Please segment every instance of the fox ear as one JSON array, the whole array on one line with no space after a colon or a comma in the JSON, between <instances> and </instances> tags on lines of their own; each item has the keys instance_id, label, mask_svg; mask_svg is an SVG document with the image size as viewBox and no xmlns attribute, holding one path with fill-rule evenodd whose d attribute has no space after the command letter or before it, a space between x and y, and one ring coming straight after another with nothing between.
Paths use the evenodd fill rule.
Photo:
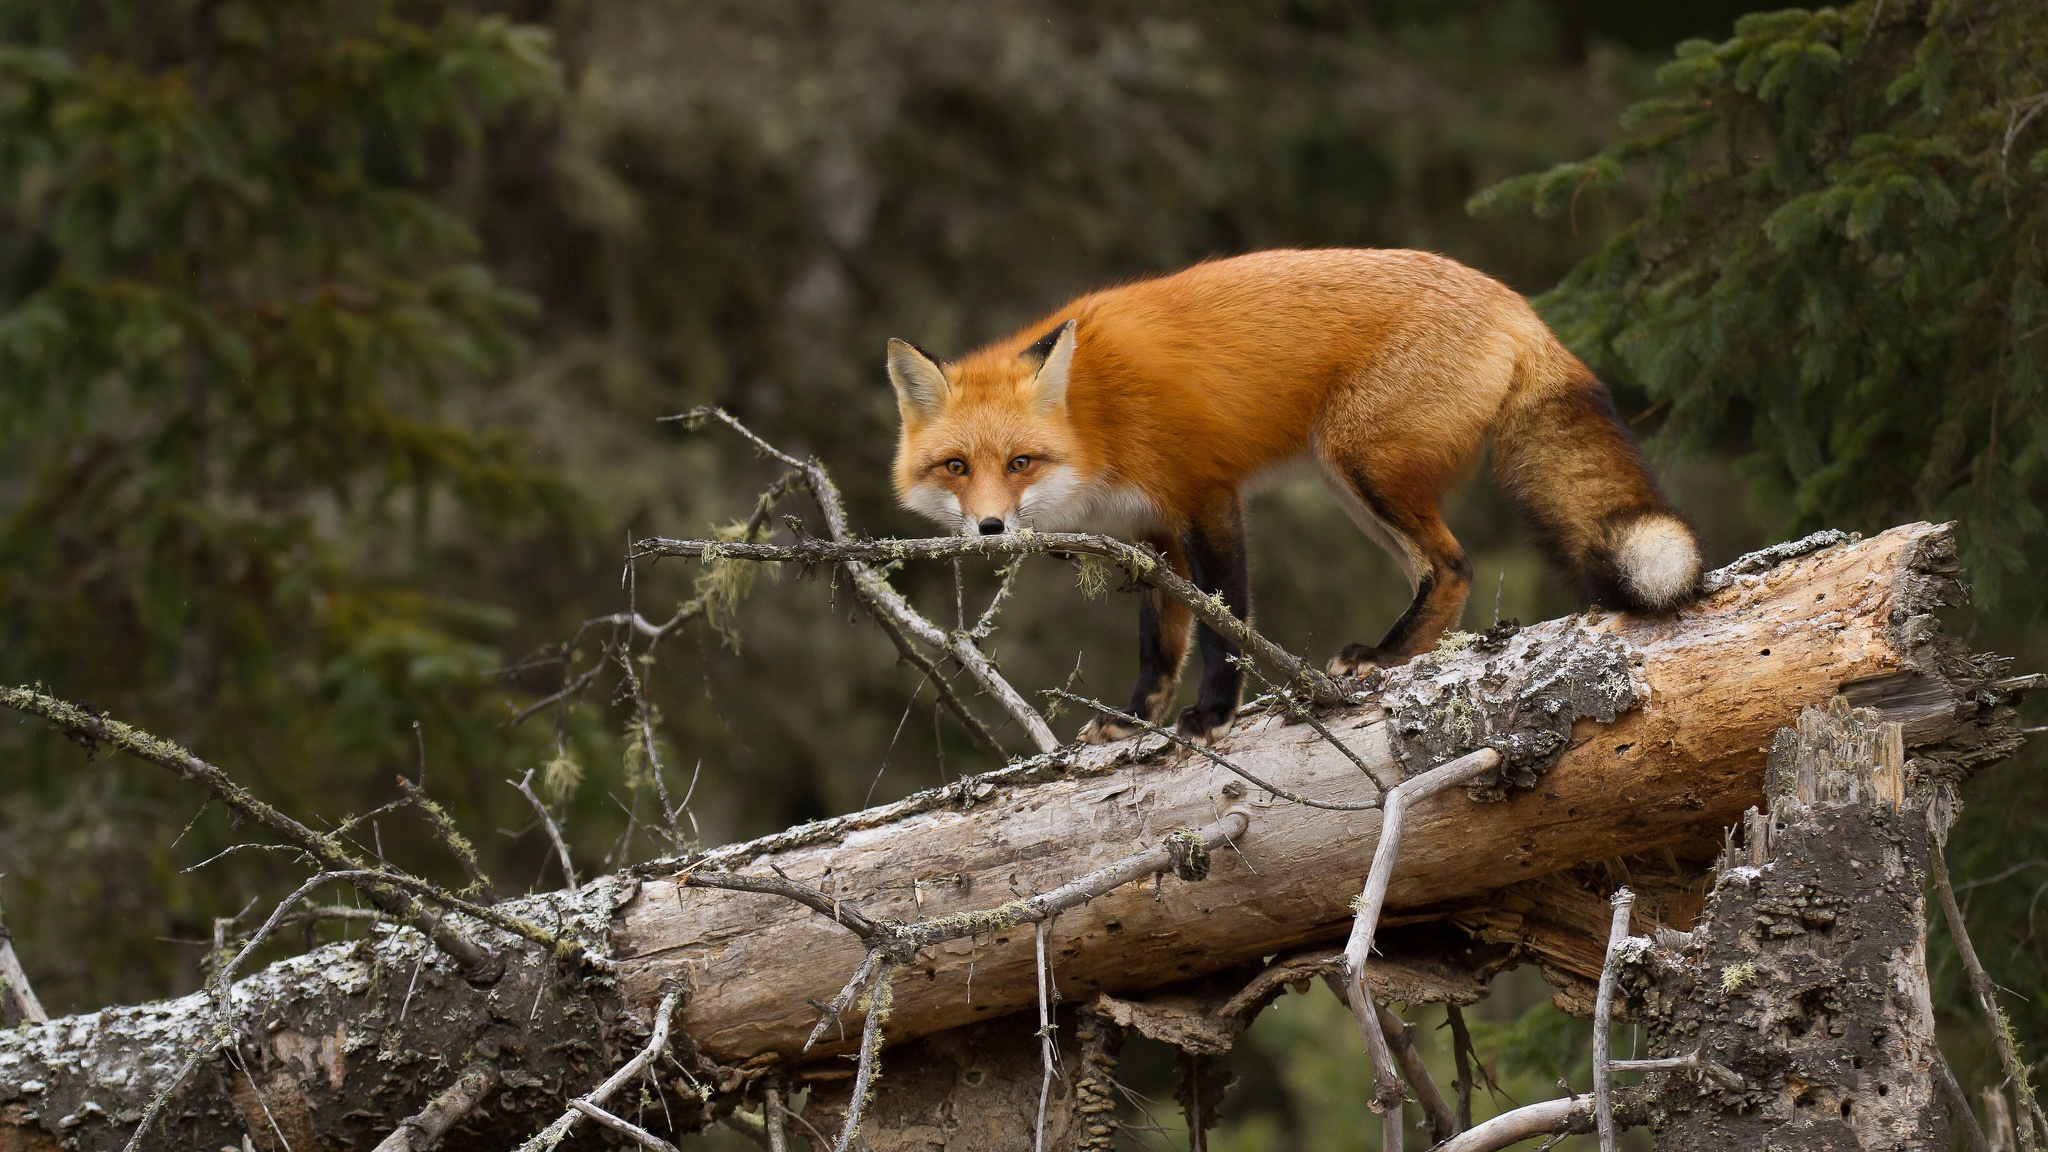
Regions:
<instances>
[{"instance_id":1,"label":"fox ear","mask_svg":"<svg viewBox=\"0 0 2048 1152\"><path fill-rule=\"evenodd\" d=\"M1068 385L1070 365L1075 346L1076 320L1069 319L1045 335L1022 354L1026 358L1036 359L1040 362L1033 385L1037 401L1046 408L1058 408L1064 404Z\"/></svg>"},{"instance_id":2,"label":"fox ear","mask_svg":"<svg viewBox=\"0 0 2048 1152\"><path fill-rule=\"evenodd\" d=\"M888 373L897 394L900 413L905 420L931 418L938 415L950 390L943 372L928 355L907 341L892 338L888 343L887 362Z\"/></svg>"}]
</instances>

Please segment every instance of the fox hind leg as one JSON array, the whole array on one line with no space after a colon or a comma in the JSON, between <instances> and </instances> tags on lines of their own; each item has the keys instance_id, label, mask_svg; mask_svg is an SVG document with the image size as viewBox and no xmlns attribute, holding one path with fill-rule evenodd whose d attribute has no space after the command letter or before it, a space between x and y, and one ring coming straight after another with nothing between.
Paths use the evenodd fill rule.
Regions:
<instances>
[{"instance_id":1,"label":"fox hind leg","mask_svg":"<svg viewBox=\"0 0 2048 1152\"><path fill-rule=\"evenodd\" d=\"M1192 615L1187 607L1148 587L1141 598L1139 613L1139 671L1125 712L1154 724L1164 724L1174 701L1190 643ZM1097 716L1081 729L1080 740L1096 744L1127 738L1143 731L1140 726L1108 716ZM1165 556L1172 570L1186 578L1187 565L1177 544L1160 538L1145 541Z\"/></svg>"},{"instance_id":2,"label":"fox hind leg","mask_svg":"<svg viewBox=\"0 0 2048 1152\"><path fill-rule=\"evenodd\" d=\"M1472 581L1470 561L1445 524L1433 501L1411 501L1404 505L1381 497L1369 477L1348 469L1338 475L1346 505L1373 539L1394 554L1411 581L1415 598L1377 645L1349 644L1329 663L1328 672L1335 676L1357 676L1376 667L1395 666L1433 647L1438 639L1461 619Z\"/></svg>"}]
</instances>

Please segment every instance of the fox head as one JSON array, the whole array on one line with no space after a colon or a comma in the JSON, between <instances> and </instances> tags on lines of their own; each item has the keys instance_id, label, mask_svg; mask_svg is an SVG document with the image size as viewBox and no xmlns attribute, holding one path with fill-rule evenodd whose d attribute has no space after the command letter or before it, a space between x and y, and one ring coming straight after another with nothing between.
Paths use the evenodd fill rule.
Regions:
<instances>
[{"instance_id":1,"label":"fox head","mask_svg":"<svg viewBox=\"0 0 2048 1152\"><path fill-rule=\"evenodd\" d=\"M958 533L991 535L1024 527L1045 527L1072 501L1081 482L1073 461L1075 437L1065 401L1076 337L1076 322L1069 319L1017 354L994 348L944 367L908 341L889 341L887 367L897 398L902 425L893 478L901 504Z\"/></svg>"}]
</instances>

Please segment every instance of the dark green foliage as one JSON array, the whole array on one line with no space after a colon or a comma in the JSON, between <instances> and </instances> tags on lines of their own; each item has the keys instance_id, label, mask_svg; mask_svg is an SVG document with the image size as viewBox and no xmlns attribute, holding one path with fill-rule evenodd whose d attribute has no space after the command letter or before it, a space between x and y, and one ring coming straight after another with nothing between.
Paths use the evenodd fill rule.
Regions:
<instances>
[{"instance_id":1,"label":"dark green foliage","mask_svg":"<svg viewBox=\"0 0 2048 1152\"><path fill-rule=\"evenodd\" d=\"M2004 577L2047 556L2037 503L2048 416L2043 410L2048 202L2048 25L2035 5L1977 0L1907 4L1872 2L1744 16L1727 42L1686 41L1661 75L1670 94L1638 104L1625 119L1631 135L1593 158L1501 184L1474 198L1475 210L1528 206L1544 217L1582 210L1601 193L1647 180L1649 208L1540 301L1572 345L1669 405L1665 436L1697 449L1734 436L1748 449L1756 503L1767 524L1785 530L1823 522L1876 529L1905 514L1960 521L1974 581L1984 600L1998 600Z\"/></svg>"},{"instance_id":2,"label":"dark green foliage","mask_svg":"<svg viewBox=\"0 0 2048 1152\"><path fill-rule=\"evenodd\" d=\"M424 719L438 749L498 750L487 680L509 613L435 588L430 543L456 530L491 534L566 519L576 505L568 486L536 467L521 435L440 411L448 388L503 372L514 350L512 324L533 308L482 265L472 227L430 193L505 111L549 102L560 84L545 31L451 8L386 1L101 3L9 1L0 4L0 507L0 681L35 681L205 750L281 801L313 797L366 768L382 781L412 760L411 720ZM62 779L79 771L75 752L13 738L4 738L10 792L36 794L73 818L15 841L8 870L32 873L79 837L102 844L81 854L135 883L171 861L139 862L129 832L138 822L182 823L197 799L135 772L140 797L173 796L169 808ZM62 867L28 880L89 917L85 876ZM238 907L232 870L212 875ZM68 924L75 940L105 926ZM123 957L139 984L145 961Z\"/></svg>"},{"instance_id":3,"label":"dark green foliage","mask_svg":"<svg viewBox=\"0 0 2048 1152\"><path fill-rule=\"evenodd\" d=\"M2038 4L1975 0L1886 2L1744 16L1726 42L1684 42L1662 73L1667 93L1629 111L1627 137L1594 157L1493 186L1472 201L1478 211L1528 207L1544 217L1583 211L1610 189L1647 197L1647 208L1538 302L1577 350L1669 408L1665 439L1698 451L1735 448L1747 462L1753 518L1772 536L1819 524L1875 530L1911 518L1956 519L1981 607L1954 621L1977 645L2017 657L2019 671L2043 666L2048 524L2042 516L2048 411L2048 22ZM2039 754L2029 754L1973 784L1949 850L1976 941L1996 979L2017 993L2005 1002L2025 1046L2037 1059L2048 1036L2048 940L2041 918L2048 844ZM1994 1068L1980 1019L1937 928L1933 960L1950 1050L1972 1075Z\"/></svg>"}]
</instances>

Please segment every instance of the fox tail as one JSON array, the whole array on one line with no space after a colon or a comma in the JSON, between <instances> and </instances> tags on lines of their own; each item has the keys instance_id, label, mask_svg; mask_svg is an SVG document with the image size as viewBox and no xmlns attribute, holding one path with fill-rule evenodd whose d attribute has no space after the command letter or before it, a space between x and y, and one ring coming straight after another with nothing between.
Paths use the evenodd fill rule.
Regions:
<instances>
[{"instance_id":1,"label":"fox tail","mask_svg":"<svg viewBox=\"0 0 2048 1152\"><path fill-rule=\"evenodd\" d=\"M1494 430L1496 479L1529 517L1547 548L1602 604L1642 611L1666 611L1698 595L1704 559L1697 535L1665 498L1628 429L1618 420L1608 391L1590 370L1544 330L1539 344L1521 357L1516 384Z\"/></svg>"}]
</instances>

